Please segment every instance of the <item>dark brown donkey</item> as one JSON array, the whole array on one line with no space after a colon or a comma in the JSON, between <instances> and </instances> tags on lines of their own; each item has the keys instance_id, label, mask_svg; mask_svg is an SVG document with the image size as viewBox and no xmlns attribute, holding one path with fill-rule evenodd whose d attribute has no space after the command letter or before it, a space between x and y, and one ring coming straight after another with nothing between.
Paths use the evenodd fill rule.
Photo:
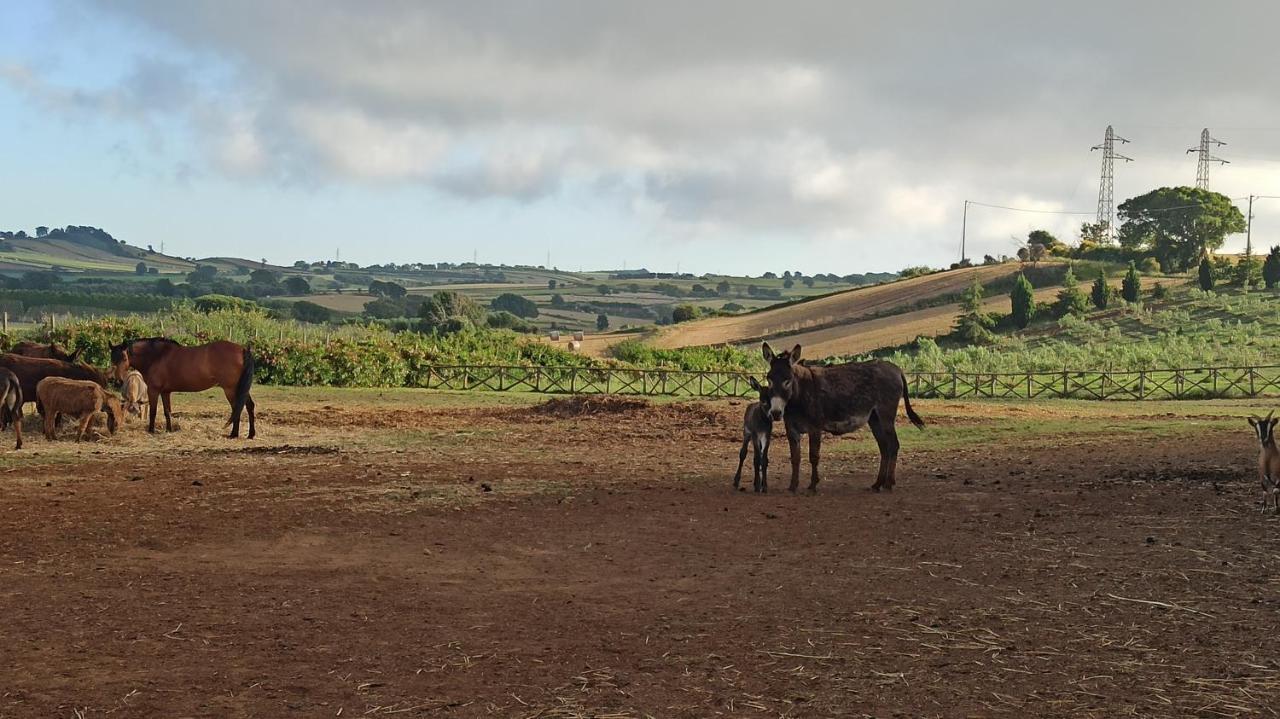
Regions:
<instances>
[{"instance_id":1,"label":"dark brown donkey","mask_svg":"<svg viewBox=\"0 0 1280 719\"><path fill-rule=\"evenodd\" d=\"M82 348L78 348L74 351L69 353L61 346L55 343L43 344L30 341L22 341L15 344L8 352L14 354L29 357L61 360L67 362L75 362L79 356Z\"/></svg>"},{"instance_id":2,"label":"dark brown donkey","mask_svg":"<svg viewBox=\"0 0 1280 719\"><path fill-rule=\"evenodd\" d=\"M174 392L201 392L217 385L222 388L231 407L230 438L238 437L242 410L247 409L249 426L248 439L256 437L254 402L250 394L254 370L254 361L250 349L226 340L188 348L169 338L145 338L127 341L111 347L111 362L114 376L123 383L130 368L135 368L142 374L147 387L150 402L148 432L155 432L158 398L163 401L166 430L172 431L170 395Z\"/></svg>"},{"instance_id":3,"label":"dark brown donkey","mask_svg":"<svg viewBox=\"0 0 1280 719\"><path fill-rule=\"evenodd\" d=\"M108 383L108 378L102 371L83 363L74 363L53 359L36 358L6 353L0 355L0 368L10 370L19 380L22 398L26 402L37 402L36 387L41 380L47 377L59 377L78 380L90 380L106 388Z\"/></svg>"},{"instance_id":4,"label":"dark brown donkey","mask_svg":"<svg viewBox=\"0 0 1280 719\"><path fill-rule=\"evenodd\" d=\"M911 407L905 377L901 369L890 362L876 360L823 367L800 364L801 345L776 355L767 342L763 344L763 355L770 365L768 376L770 399L770 417L784 420L791 453L792 474L789 490L797 492L801 461L799 443L801 434L808 434L811 475L809 491L815 492L819 481L819 456L823 430L838 435L854 431L863 425L869 425L879 447L881 458L879 473L872 490L891 490L895 482L895 469L899 446L895 425L899 399L903 401L907 416L917 428L923 429L924 423Z\"/></svg>"}]
</instances>

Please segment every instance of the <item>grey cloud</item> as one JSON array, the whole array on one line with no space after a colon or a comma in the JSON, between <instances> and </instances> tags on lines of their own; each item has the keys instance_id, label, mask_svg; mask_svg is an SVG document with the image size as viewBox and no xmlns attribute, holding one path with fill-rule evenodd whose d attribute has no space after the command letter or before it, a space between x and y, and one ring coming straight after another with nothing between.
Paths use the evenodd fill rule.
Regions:
<instances>
[{"instance_id":1,"label":"grey cloud","mask_svg":"<svg viewBox=\"0 0 1280 719\"><path fill-rule=\"evenodd\" d=\"M1186 181L1182 153L1202 125L1240 128L1233 139L1256 157L1280 157L1280 132L1257 127L1280 113L1280 100L1265 88L1265 71L1280 59L1272 34L1280 6L1255 1L1180 7L1161 2L809 2L499 3L191 1L130 0L97 4L97 11L135 23L186 49L188 57L140 63L111 101L68 93L58 102L95 106L132 103L187 114L211 139L214 165L234 174L288 181L416 183L474 201L496 196L536 202L575 182L610 199L620 198L665 222L739 232L786 230L805 235L871 236L910 224L918 247L932 246L950 216L920 211L931 202L957 208L964 198L1092 207L1097 159L1087 152L1109 122L1134 139L1138 165L1124 168L1118 191ZM227 88L194 87L183 67L216 62L234 78ZM990 221L992 237L1039 219L1018 217ZM1065 226L1077 219L1044 219Z\"/></svg>"}]
</instances>

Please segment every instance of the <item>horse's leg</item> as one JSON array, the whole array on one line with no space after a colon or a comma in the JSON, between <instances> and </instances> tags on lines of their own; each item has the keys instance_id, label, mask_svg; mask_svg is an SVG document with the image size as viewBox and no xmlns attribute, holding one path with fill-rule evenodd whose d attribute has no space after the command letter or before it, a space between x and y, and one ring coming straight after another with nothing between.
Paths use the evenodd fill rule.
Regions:
<instances>
[{"instance_id":1,"label":"horse's leg","mask_svg":"<svg viewBox=\"0 0 1280 719\"><path fill-rule=\"evenodd\" d=\"M148 432L153 434L156 430L156 424L158 405L159 391L149 388L148 389L149 421Z\"/></svg>"},{"instance_id":2,"label":"horse's leg","mask_svg":"<svg viewBox=\"0 0 1280 719\"><path fill-rule=\"evenodd\" d=\"M253 439L256 437L255 416L255 404L251 395L246 395L246 405L248 416L249 426L248 439Z\"/></svg>"},{"instance_id":3,"label":"horse's leg","mask_svg":"<svg viewBox=\"0 0 1280 719\"><path fill-rule=\"evenodd\" d=\"M15 407L11 414L13 420L16 437L16 443L15 450L20 450L22 447L22 425L21 406L20 404Z\"/></svg>"},{"instance_id":4,"label":"horse's leg","mask_svg":"<svg viewBox=\"0 0 1280 719\"><path fill-rule=\"evenodd\" d=\"M237 396L237 391L235 387L224 388L224 393L231 407L231 415L228 421L232 428L227 438L237 438L239 434L240 420L244 403L242 399Z\"/></svg>"},{"instance_id":5,"label":"horse's leg","mask_svg":"<svg viewBox=\"0 0 1280 719\"><path fill-rule=\"evenodd\" d=\"M161 395L162 400L167 432L173 432L171 414L171 393L167 392Z\"/></svg>"}]
</instances>

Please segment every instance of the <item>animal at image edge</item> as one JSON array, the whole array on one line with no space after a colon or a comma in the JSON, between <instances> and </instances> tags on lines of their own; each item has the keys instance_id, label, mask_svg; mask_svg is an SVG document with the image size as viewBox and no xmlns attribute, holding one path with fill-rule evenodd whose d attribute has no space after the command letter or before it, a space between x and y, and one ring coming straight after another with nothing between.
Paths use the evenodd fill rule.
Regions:
<instances>
[{"instance_id":1,"label":"animal at image edge","mask_svg":"<svg viewBox=\"0 0 1280 719\"><path fill-rule=\"evenodd\" d=\"M1280 513L1280 450L1277 446L1273 432L1280 418L1273 418L1274 410L1264 418L1251 417L1247 420L1253 428L1260 444L1258 464L1263 493L1263 513L1274 505L1276 513Z\"/></svg>"},{"instance_id":2,"label":"animal at image edge","mask_svg":"<svg viewBox=\"0 0 1280 719\"><path fill-rule=\"evenodd\" d=\"M0 431L4 431L12 423L16 437L15 451L22 448L22 409L23 401L21 385L16 375L7 369L0 369Z\"/></svg>"},{"instance_id":3,"label":"animal at image edge","mask_svg":"<svg viewBox=\"0 0 1280 719\"><path fill-rule=\"evenodd\" d=\"M75 351L69 353L62 347L56 343L42 344L30 341L19 341L9 351L10 353L28 357L59 360L67 362L75 362L83 349L78 347Z\"/></svg>"},{"instance_id":4,"label":"animal at image edge","mask_svg":"<svg viewBox=\"0 0 1280 719\"><path fill-rule=\"evenodd\" d=\"M59 377L49 377L40 381L37 387L38 402L43 420L43 431L46 439L51 440L55 439L58 418L62 415L74 417L78 420L77 442L82 441L91 428L97 412L106 412L108 431L113 435L123 420L123 408L120 400L93 381L67 379Z\"/></svg>"},{"instance_id":5,"label":"animal at image edge","mask_svg":"<svg viewBox=\"0 0 1280 719\"><path fill-rule=\"evenodd\" d=\"M891 490L895 483L896 462L900 446L895 427L899 401L903 403L908 418L919 429L924 429L924 423L911 407L905 375L899 367L887 361L877 360L828 366L808 366L801 363L801 346L797 344L793 349L776 354L766 341L761 347L768 366L769 415L774 421L783 420L790 448L792 474L789 489L794 493L798 488L801 458L799 445L801 435L808 435L811 472L809 491L815 491L819 482L820 451L823 431L838 435L854 431L864 425L868 425L878 445L881 461L876 481L870 488L875 491Z\"/></svg>"},{"instance_id":6,"label":"animal at image edge","mask_svg":"<svg viewBox=\"0 0 1280 719\"><path fill-rule=\"evenodd\" d=\"M254 359L249 348L227 341L218 341L190 348L168 338L152 337L126 341L111 347L112 372L117 381L125 382L130 368L139 370L146 385L149 405L148 431L154 433L158 404L163 402L166 430L172 431L171 394L175 392L201 392L216 386L222 388L231 409L229 438L239 437L241 413L247 409L249 427L247 437L252 440L256 435L255 405L250 393L254 370Z\"/></svg>"},{"instance_id":7,"label":"animal at image edge","mask_svg":"<svg viewBox=\"0 0 1280 719\"><path fill-rule=\"evenodd\" d=\"M755 492L767 492L767 477L768 451L770 444L773 422L768 412L769 395L767 389L759 384L755 377L748 377L749 384L758 394L758 399L748 405L744 412L743 427L743 434L738 467L733 479L733 489L738 490L748 447L753 447L753 488Z\"/></svg>"},{"instance_id":8,"label":"animal at image edge","mask_svg":"<svg viewBox=\"0 0 1280 719\"><path fill-rule=\"evenodd\" d=\"M36 389L39 382L48 377L59 377L70 379L91 381L106 389L109 380L102 371L81 362L68 362L54 359L36 358L6 353L0 355L0 368L10 370L17 378L21 387L21 395L23 402L36 402L39 411L39 402Z\"/></svg>"}]
</instances>

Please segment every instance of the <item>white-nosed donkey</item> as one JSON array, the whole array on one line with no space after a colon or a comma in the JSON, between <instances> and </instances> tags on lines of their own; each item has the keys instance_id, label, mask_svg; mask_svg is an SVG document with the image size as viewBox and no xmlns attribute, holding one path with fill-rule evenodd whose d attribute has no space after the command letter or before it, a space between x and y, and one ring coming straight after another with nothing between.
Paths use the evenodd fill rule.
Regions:
<instances>
[{"instance_id":1,"label":"white-nosed donkey","mask_svg":"<svg viewBox=\"0 0 1280 719\"><path fill-rule=\"evenodd\" d=\"M1273 433L1274 429L1280 418L1273 418L1274 410L1264 418L1251 417L1247 420L1254 429L1260 443L1259 472L1263 490L1263 513L1273 505L1277 513L1280 513L1280 450L1277 446Z\"/></svg>"}]
</instances>

